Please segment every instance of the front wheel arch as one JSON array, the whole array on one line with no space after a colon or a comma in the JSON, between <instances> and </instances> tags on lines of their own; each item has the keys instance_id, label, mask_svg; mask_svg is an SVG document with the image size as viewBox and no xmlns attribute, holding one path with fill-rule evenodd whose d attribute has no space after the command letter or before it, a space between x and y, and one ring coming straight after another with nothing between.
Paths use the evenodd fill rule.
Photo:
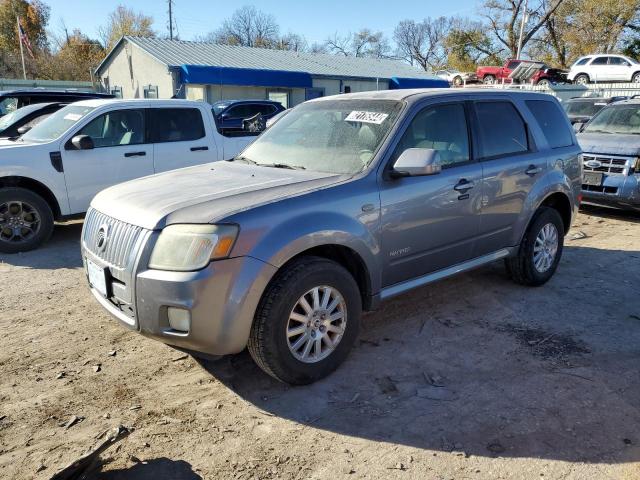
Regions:
<instances>
[{"instance_id":1,"label":"front wheel arch","mask_svg":"<svg viewBox=\"0 0 640 480\"><path fill-rule=\"evenodd\" d=\"M56 197L53 193L47 186L40 182L31 178L19 176L7 176L5 177L0 177L0 189L13 187L22 188L30 191L38 195L44 199L51 209L55 219L59 219L62 215L59 203Z\"/></svg>"}]
</instances>

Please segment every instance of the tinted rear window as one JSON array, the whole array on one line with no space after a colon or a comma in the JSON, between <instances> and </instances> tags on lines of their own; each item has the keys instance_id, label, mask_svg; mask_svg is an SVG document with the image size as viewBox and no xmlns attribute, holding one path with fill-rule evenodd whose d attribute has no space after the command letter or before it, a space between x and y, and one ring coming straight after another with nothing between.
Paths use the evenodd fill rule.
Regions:
<instances>
[{"instance_id":1,"label":"tinted rear window","mask_svg":"<svg viewBox=\"0 0 640 480\"><path fill-rule=\"evenodd\" d=\"M150 142L155 143L197 140L205 136L204 126L201 114L199 110L194 108L160 108L149 110L150 124Z\"/></svg>"},{"instance_id":2,"label":"tinted rear window","mask_svg":"<svg viewBox=\"0 0 640 480\"><path fill-rule=\"evenodd\" d=\"M536 119L544 134L551 148L559 148L573 145L573 138L565 115L555 103L551 101L539 100L530 100L525 103Z\"/></svg>"},{"instance_id":3,"label":"tinted rear window","mask_svg":"<svg viewBox=\"0 0 640 480\"><path fill-rule=\"evenodd\" d=\"M512 103L504 101L480 102L475 105L479 124L478 128L482 152L482 157L493 157L520 153L528 151L528 143L526 126L518 111Z\"/></svg>"}]
</instances>

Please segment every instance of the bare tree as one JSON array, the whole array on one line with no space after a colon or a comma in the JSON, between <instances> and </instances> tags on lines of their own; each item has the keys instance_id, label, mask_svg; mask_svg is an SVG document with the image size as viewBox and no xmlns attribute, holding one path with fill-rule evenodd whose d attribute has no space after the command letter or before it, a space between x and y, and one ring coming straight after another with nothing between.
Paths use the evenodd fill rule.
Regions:
<instances>
[{"instance_id":1,"label":"bare tree","mask_svg":"<svg viewBox=\"0 0 640 480\"><path fill-rule=\"evenodd\" d=\"M110 50L121 37L127 35L134 36L155 37L155 33L150 26L154 23L152 17L139 13L123 5L119 5L109 16L107 24L98 29L99 35L106 50Z\"/></svg>"},{"instance_id":2,"label":"bare tree","mask_svg":"<svg viewBox=\"0 0 640 480\"><path fill-rule=\"evenodd\" d=\"M394 39L398 47L399 55L413 65L417 63L424 70L438 69L447 64L447 54L444 43L452 25L452 19L444 17L432 18L428 17L421 22L410 20L401 21L396 27L394 33Z\"/></svg>"},{"instance_id":3,"label":"bare tree","mask_svg":"<svg viewBox=\"0 0 640 480\"><path fill-rule=\"evenodd\" d=\"M388 41L382 32L375 32L367 28L364 28L355 33L342 36L336 33L325 41L325 47L328 52L338 55L361 57L384 58L389 57L391 49Z\"/></svg>"},{"instance_id":4,"label":"bare tree","mask_svg":"<svg viewBox=\"0 0 640 480\"><path fill-rule=\"evenodd\" d=\"M520 23L523 15L528 13L529 17L522 38L522 49L530 42L555 13L564 0L530 0L528 4L528 12L524 12L526 0L485 0L481 8L481 15L486 18L490 30L498 42L506 47L513 58L517 55L520 38Z\"/></svg>"},{"instance_id":5,"label":"bare tree","mask_svg":"<svg viewBox=\"0 0 640 480\"><path fill-rule=\"evenodd\" d=\"M279 38L275 44L273 48L280 50L286 50L299 52L303 52L308 50L308 44L304 36L294 33L289 32L285 35Z\"/></svg>"},{"instance_id":6,"label":"bare tree","mask_svg":"<svg viewBox=\"0 0 640 480\"><path fill-rule=\"evenodd\" d=\"M244 6L235 11L229 19L224 20L222 26L217 30L207 36L208 39L218 43L230 45L253 47L272 48L278 43L279 37L279 27L274 16L263 12L252 6Z\"/></svg>"}]
</instances>

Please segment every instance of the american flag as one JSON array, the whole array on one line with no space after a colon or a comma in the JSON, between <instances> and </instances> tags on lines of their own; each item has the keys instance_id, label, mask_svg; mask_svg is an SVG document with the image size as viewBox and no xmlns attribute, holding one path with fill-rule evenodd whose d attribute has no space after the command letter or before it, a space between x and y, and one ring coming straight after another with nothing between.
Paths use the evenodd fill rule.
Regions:
<instances>
[{"instance_id":1,"label":"american flag","mask_svg":"<svg viewBox=\"0 0 640 480\"><path fill-rule=\"evenodd\" d=\"M33 52L31 45L26 32L24 29L20 20L18 20L18 26L20 42L25 46L28 52L32 59L35 58Z\"/></svg>"}]
</instances>

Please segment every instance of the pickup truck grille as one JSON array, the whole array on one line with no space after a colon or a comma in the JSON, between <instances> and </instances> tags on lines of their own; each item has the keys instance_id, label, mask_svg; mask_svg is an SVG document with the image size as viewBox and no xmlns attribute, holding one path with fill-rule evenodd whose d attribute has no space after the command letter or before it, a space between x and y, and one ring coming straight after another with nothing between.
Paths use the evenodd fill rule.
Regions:
<instances>
[{"instance_id":1,"label":"pickup truck grille","mask_svg":"<svg viewBox=\"0 0 640 480\"><path fill-rule=\"evenodd\" d=\"M585 154L583 157L583 169L587 172L601 172L610 175L628 175L630 169L634 158L628 157L605 156L589 154Z\"/></svg>"},{"instance_id":2,"label":"pickup truck grille","mask_svg":"<svg viewBox=\"0 0 640 480\"><path fill-rule=\"evenodd\" d=\"M133 251L139 239L144 233L144 229L115 219L104 214L94 209L90 209L86 215L85 222L83 240L85 248L109 265L119 268L124 268L128 265Z\"/></svg>"}]
</instances>

